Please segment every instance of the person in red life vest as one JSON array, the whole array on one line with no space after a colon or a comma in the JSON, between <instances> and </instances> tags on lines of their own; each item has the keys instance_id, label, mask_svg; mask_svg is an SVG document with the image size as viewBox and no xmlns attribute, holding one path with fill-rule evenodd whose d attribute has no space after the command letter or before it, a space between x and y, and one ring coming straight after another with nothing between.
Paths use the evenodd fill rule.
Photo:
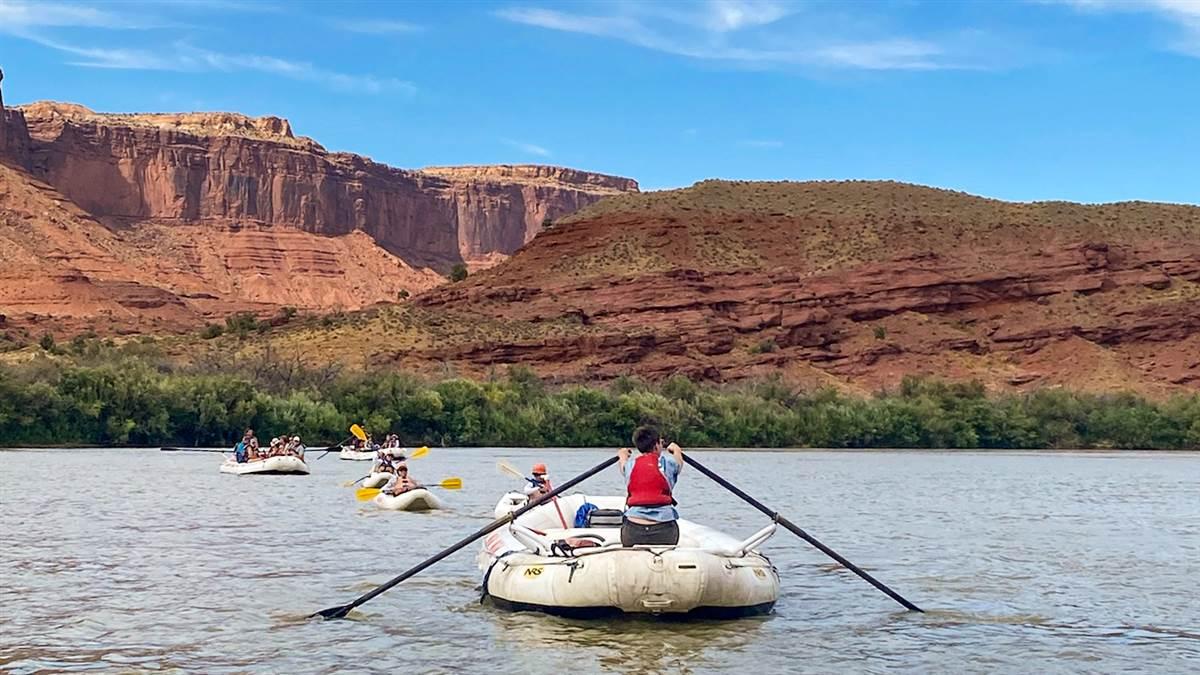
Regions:
<instances>
[{"instance_id":1,"label":"person in red life vest","mask_svg":"<svg viewBox=\"0 0 1200 675\"><path fill-rule=\"evenodd\" d=\"M524 487L524 492L528 502L533 502L539 500L549 493L552 489L547 477L547 466L543 463L538 463L533 465L531 472L532 478L525 479L530 483Z\"/></svg>"},{"instance_id":2,"label":"person in red life vest","mask_svg":"<svg viewBox=\"0 0 1200 675\"><path fill-rule=\"evenodd\" d=\"M669 454L663 452L663 442L658 431L651 426L642 426L634 432L633 441L640 454L630 462L630 449L624 448L618 450L618 465L627 483L627 502L621 530L622 546L647 545L677 545L679 540L678 513L672 493L684 462L682 449L673 442L667 448Z\"/></svg>"}]
</instances>

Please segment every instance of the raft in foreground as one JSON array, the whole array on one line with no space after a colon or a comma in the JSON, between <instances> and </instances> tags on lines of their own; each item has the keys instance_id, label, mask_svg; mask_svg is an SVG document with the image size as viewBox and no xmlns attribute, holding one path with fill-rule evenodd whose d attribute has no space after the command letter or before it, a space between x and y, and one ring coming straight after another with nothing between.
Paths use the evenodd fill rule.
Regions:
<instances>
[{"instance_id":1,"label":"raft in foreground","mask_svg":"<svg viewBox=\"0 0 1200 675\"><path fill-rule=\"evenodd\" d=\"M417 511L424 511L440 509L442 505L439 499L426 488L417 488L394 496L381 493L372 499L379 508L390 510Z\"/></svg>"},{"instance_id":2,"label":"raft in foreground","mask_svg":"<svg viewBox=\"0 0 1200 675\"><path fill-rule=\"evenodd\" d=\"M548 503L535 508L510 525L487 536L477 559L483 574L484 601L513 611L537 611L574 618L594 618L626 614L667 615L701 618L731 618L768 614L773 608L779 593L779 575L768 559L754 549L774 534L774 522L742 541L715 530L686 520L680 520L680 545L621 547L619 526L573 528L563 529L554 504ZM562 513L569 521L586 500L602 509L619 510L625 508L622 496L588 497L576 494L558 498ZM496 507L497 518L520 507L518 495L506 495ZM563 540L580 544L595 542L594 546L566 548L557 543Z\"/></svg>"},{"instance_id":3,"label":"raft in foreground","mask_svg":"<svg viewBox=\"0 0 1200 675\"><path fill-rule=\"evenodd\" d=\"M259 460L255 460L242 463L238 463L233 459L228 459L220 465L220 472L239 475L254 474L274 475L287 474L309 474L309 468L305 462L296 456L277 456Z\"/></svg>"}]
</instances>

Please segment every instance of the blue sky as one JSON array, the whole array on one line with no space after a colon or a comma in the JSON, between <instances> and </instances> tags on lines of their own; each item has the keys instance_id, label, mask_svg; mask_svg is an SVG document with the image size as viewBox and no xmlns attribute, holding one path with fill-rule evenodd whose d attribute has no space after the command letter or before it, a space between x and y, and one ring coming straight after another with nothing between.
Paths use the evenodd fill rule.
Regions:
<instances>
[{"instance_id":1,"label":"blue sky","mask_svg":"<svg viewBox=\"0 0 1200 675\"><path fill-rule=\"evenodd\" d=\"M997 2L647 2L243 3L226 0L154 2L65 3L0 0L0 65L7 104L55 98L106 111L227 110L290 118L294 129L333 150L353 151L400 167L476 163L550 163L635 177L647 189L683 186L704 179L897 179L1008 199L1200 201L1200 0L1056 0Z\"/></svg>"}]
</instances>

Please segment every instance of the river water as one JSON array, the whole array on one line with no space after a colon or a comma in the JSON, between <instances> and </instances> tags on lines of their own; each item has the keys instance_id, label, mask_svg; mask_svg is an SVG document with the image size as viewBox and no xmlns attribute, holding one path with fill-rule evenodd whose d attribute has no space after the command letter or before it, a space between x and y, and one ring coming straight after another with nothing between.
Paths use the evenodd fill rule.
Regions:
<instances>
[{"instance_id":1,"label":"river water","mask_svg":"<svg viewBox=\"0 0 1200 675\"><path fill-rule=\"evenodd\" d=\"M345 603L485 524L501 492L519 486L494 468L499 457L523 467L544 458L559 483L605 459L604 450L435 449L409 465L419 481L462 476L465 489L445 494L448 510L424 514L379 511L339 484L365 474L365 463L340 461L334 453L315 463L312 476L228 476L216 472L221 455L140 450L3 451L0 460L0 671L395 672L712 672L752 668L762 672L900 671L1033 672L1194 671L1200 663L1200 555L1200 455L1139 453L701 452L696 457L928 611L911 614L783 529L762 548L780 570L783 591L773 616L724 622L572 621L535 614L511 614L478 604L474 545L363 606L351 621L306 621L315 610ZM745 537L763 525L765 518L695 471L684 469L677 494L685 516ZM583 485L589 494L615 494L622 485L614 467Z\"/></svg>"}]
</instances>

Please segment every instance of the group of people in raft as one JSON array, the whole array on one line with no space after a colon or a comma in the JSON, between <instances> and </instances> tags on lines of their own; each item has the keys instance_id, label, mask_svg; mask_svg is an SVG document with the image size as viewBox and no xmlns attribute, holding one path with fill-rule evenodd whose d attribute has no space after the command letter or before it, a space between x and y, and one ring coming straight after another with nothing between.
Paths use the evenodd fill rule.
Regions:
<instances>
[{"instance_id":1,"label":"group of people in raft","mask_svg":"<svg viewBox=\"0 0 1200 675\"><path fill-rule=\"evenodd\" d=\"M238 463L261 460L277 456L292 456L297 457L303 461L306 448L298 435L277 437L272 439L267 449L262 449L253 429L246 429L242 439L235 447L235 458Z\"/></svg>"},{"instance_id":2,"label":"group of people in raft","mask_svg":"<svg viewBox=\"0 0 1200 675\"><path fill-rule=\"evenodd\" d=\"M673 497L673 491L684 463L682 448L674 442L666 445L655 427L641 426L635 432L632 439L637 455L628 448L618 449L618 466L626 482L627 495L620 533L622 546L649 545L678 545L679 535L677 502ZM528 501L533 502L545 498L553 489L548 479L546 464L539 463L532 467L532 476L524 490Z\"/></svg>"}]
</instances>

